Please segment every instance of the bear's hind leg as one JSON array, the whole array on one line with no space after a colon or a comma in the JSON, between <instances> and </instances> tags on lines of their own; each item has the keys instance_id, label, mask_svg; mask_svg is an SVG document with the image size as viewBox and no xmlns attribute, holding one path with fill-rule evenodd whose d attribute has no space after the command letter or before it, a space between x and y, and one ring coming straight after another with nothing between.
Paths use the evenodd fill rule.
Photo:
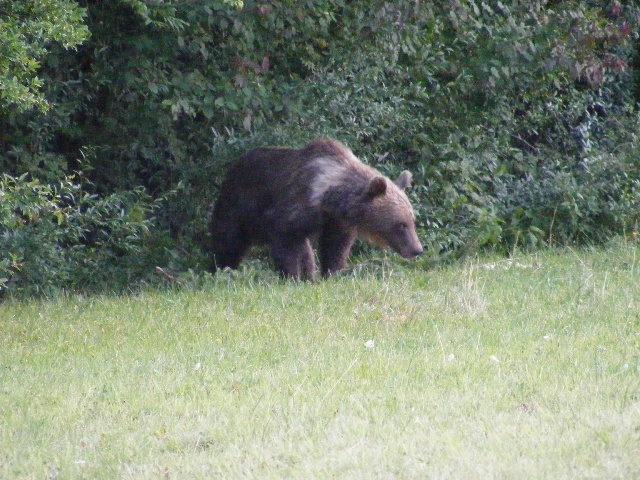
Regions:
<instances>
[{"instance_id":1,"label":"bear's hind leg","mask_svg":"<svg viewBox=\"0 0 640 480\"><path fill-rule=\"evenodd\" d=\"M210 272L214 273L219 269L224 269L228 267L232 269L237 269L245 254L249 247L250 243L248 239L233 222L212 224L211 233L212 236L210 254Z\"/></svg>"},{"instance_id":2,"label":"bear's hind leg","mask_svg":"<svg viewBox=\"0 0 640 480\"><path fill-rule=\"evenodd\" d=\"M315 262L311 245L309 239L305 238L301 240L297 239L289 239L285 240L279 239L272 240L271 245L271 254L275 264L282 277L297 280L304 278L314 278L311 272L315 272Z\"/></svg>"},{"instance_id":3,"label":"bear's hind leg","mask_svg":"<svg viewBox=\"0 0 640 480\"><path fill-rule=\"evenodd\" d=\"M233 248L235 249L222 251L223 250L214 250L211 255L210 272L215 273L217 269L224 269L226 268L237 269L246 251L246 248Z\"/></svg>"}]
</instances>

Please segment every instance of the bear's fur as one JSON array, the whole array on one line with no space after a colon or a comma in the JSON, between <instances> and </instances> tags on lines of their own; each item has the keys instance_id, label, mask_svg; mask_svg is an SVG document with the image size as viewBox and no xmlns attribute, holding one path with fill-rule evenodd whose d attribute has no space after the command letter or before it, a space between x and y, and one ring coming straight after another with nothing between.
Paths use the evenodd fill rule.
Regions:
<instances>
[{"instance_id":1,"label":"bear's fur","mask_svg":"<svg viewBox=\"0 0 640 480\"><path fill-rule=\"evenodd\" d=\"M220 189L210 225L211 243L211 271L221 268L237 268L248 248L253 244L268 244L272 257L282 276L297 279L315 279L316 267L311 239L317 237L322 276L327 276L345 268L352 245L358 236L364 237L383 248L389 246L404 257L413 258L422 253L423 249L416 234L414 212L404 191L411 184L411 173L405 170L394 183L376 170L364 164L343 144L334 139L317 139L301 149L275 147L259 148L248 152L232 166Z\"/></svg>"}]
</instances>

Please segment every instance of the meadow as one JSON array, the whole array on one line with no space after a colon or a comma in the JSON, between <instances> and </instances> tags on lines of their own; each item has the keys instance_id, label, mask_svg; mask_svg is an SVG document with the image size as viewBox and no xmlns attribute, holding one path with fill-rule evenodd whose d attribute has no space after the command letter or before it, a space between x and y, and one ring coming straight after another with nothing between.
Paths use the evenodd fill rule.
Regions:
<instances>
[{"instance_id":1,"label":"meadow","mask_svg":"<svg viewBox=\"0 0 640 480\"><path fill-rule=\"evenodd\" d=\"M45 479L376 478L521 479L640 478L640 262L637 242L617 241L603 248L553 250L505 257L478 257L452 266L424 269L391 256L373 264L356 264L349 274L311 284L281 281L266 267L251 262L243 269L167 290L148 290L126 296L60 296L52 299L0 303L0 479Z\"/></svg>"}]
</instances>

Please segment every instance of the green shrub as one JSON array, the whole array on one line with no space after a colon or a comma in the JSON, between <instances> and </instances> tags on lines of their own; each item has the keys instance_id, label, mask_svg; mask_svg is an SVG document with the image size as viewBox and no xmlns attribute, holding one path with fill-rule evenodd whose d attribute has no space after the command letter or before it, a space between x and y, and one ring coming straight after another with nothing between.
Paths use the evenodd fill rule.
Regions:
<instances>
[{"instance_id":1,"label":"green shrub","mask_svg":"<svg viewBox=\"0 0 640 480\"><path fill-rule=\"evenodd\" d=\"M265 144L302 145L316 135L333 135L348 144L361 158L392 175L407 167L414 173L415 188L410 192L421 223L421 237L432 256L463 253L487 246L509 249L514 245L598 240L633 226L637 209L637 113L631 109L638 97L638 1L612 2L602 0L551 2L452 0L441 2L342 0L243 2L232 0L202 0L170 4L145 0L122 0L86 3L88 39L76 52L51 43L38 71L43 96L54 106L49 113L0 111L0 170L15 176L27 171L49 185L78 168L79 152L92 152L90 178L100 193L131 191L140 184L156 199L182 184L182 192L155 212L159 232L171 231L171 241L186 247L187 254L175 248L173 262L196 264L193 251L206 242L206 216L228 165L242 151Z\"/></svg>"},{"instance_id":2,"label":"green shrub","mask_svg":"<svg viewBox=\"0 0 640 480\"><path fill-rule=\"evenodd\" d=\"M88 290L102 288L126 288L148 273L150 229L152 225L151 215L156 205L142 189L100 197L86 191L81 182L82 178L69 177L54 187L43 184L26 176L14 177L3 175L0 180L0 296L7 294L22 296L50 293L57 290Z\"/></svg>"},{"instance_id":3,"label":"green shrub","mask_svg":"<svg viewBox=\"0 0 640 480\"><path fill-rule=\"evenodd\" d=\"M392 175L406 166L414 172L415 189L411 192L421 225L421 236L432 255L473 251L488 245L508 249L518 244L597 242L635 226L639 206L637 152L638 113L627 107L631 93L625 61L631 49L629 18L577 3L556 10L518 2L492 4L470 1L455 1L413 9L405 2L375 7L361 19L368 39L354 52L333 51L329 63L299 84L287 121L271 132L276 139L306 139L315 134L335 135L344 140L366 160Z\"/></svg>"},{"instance_id":4,"label":"green shrub","mask_svg":"<svg viewBox=\"0 0 640 480\"><path fill-rule=\"evenodd\" d=\"M511 178L505 182L505 189L498 199L498 207L505 224L503 235L506 243L536 247L544 243L557 244L590 243L602 242L617 234L636 232L640 221L640 166L635 153L601 154L590 159L588 164L568 168L562 158L556 158L527 178Z\"/></svg>"}]
</instances>

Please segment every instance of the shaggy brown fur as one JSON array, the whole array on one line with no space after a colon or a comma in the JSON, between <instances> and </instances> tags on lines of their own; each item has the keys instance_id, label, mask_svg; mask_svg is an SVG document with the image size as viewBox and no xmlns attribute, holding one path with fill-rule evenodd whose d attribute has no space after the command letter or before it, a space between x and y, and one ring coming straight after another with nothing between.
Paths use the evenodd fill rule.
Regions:
<instances>
[{"instance_id":1,"label":"shaggy brown fur","mask_svg":"<svg viewBox=\"0 0 640 480\"><path fill-rule=\"evenodd\" d=\"M337 272L345 267L353 243L358 236L365 237L383 248L388 246L407 258L412 258L422 253L423 249L416 234L413 210L404 191L411 183L411 173L405 170L394 183L376 170L360 162L347 147L334 139L318 139L301 149L270 147L249 151L233 165L221 187L210 226L212 259L211 271L224 267L237 268L247 250L253 243L269 244L275 264L284 277L314 279L316 268L311 240L317 236L322 276Z\"/></svg>"}]
</instances>

